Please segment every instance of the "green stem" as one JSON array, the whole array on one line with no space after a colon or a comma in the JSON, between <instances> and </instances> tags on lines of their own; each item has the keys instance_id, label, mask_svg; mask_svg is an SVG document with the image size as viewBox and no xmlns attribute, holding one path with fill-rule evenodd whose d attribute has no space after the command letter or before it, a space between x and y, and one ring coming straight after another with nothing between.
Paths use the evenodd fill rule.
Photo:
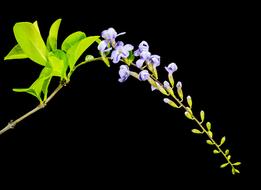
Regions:
<instances>
[{"instance_id":1,"label":"green stem","mask_svg":"<svg viewBox=\"0 0 261 190\"><path fill-rule=\"evenodd\" d=\"M69 73L68 75L68 79L70 79L71 76L76 69L85 64L90 62L97 61L102 61L103 60L102 57L98 57L96 58L92 58L94 59L84 61L75 66Z\"/></svg>"}]
</instances>

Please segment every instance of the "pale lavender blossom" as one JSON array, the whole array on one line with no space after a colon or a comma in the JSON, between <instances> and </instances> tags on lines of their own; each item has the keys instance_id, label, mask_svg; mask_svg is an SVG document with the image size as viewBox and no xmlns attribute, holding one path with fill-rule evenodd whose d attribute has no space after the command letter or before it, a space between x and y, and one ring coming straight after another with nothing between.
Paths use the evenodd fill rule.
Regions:
<instances>
[{"instance_id":1,"label":"pale lavender blossom","mask_svg":"<svg viewBox=\"0 0 261 190\"><path fill-rule=\"evenodd\" d=\"M139 48L135 51L134 52L134 56L140 56L141 53L145 51L148 52L149 50L149 46L147 42L146 41L142 41L139 45Z\"/></svg>"},{"instance_id":2,"label":"pale lavender blossom","mask_svg":"<svg viewBox=\"0 0 261 190\"><path fill-rule=\"evenodd\" d=\"M129 67L126 65L121 65L120 67L119 74L120 78L118 80L119 82L123 82L127 80L130 75Z\"/></svg>"},{"instance_id":3,"label":"pale lavender blossom","mask_svg":"<svg viewBox=\"0 0 261 190\"><path fill-rule=\"evenodd\" d=\"M166 71L171 75L174 73L172 72L175 72L178 68L176 64L174 63L170 63L166 68L165 66Z\"/></svg>"},{"instance_id":4,"label":"pale lavender blossom","mask_svg":"<svg viewBox=\"0 0 261 190\"><path fill-rule=\"evenodd\" d=\"M121 41L120 41L118 42L117 42L116 46L111 55L112 61L112 62L116 64L117 63L119 62L121 58L127 58L129 55L129 51L133 50L133 46L129 44L123 45L125 44Z\"/></svg>"},{"instance_id":5,"label":"pale lavender blossom","mask_svg":"<svg viewBox=\"0 0 261 190\"><path fill-rule=\"evenodd\" d=\"M149 72L147 71L149 70L144 70L140 72L139 75L139 79L140 81L144 81L148 80L148 79L150 76Z\"/></svg>"}]
</instances>

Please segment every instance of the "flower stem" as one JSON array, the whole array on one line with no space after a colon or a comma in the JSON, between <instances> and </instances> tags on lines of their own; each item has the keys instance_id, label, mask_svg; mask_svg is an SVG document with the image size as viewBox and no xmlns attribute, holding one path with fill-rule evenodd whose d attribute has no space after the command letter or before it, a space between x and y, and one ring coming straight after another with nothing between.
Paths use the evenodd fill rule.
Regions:
<instances>
[{"instance_id":1,"label":"flower stem","mask_svg":"<svg viewBox=\"0 0 261 190\"><path fill-rule=\"evenodd\" d=\"M190 112L191 115L193 120L195 121L205 134L206 134L213 144L217 149L224 157L229 165L233 168L231 169L235 169L234 166L230 160L224 152L216 142L213 138L213 137L210 136L208 132L203 126L201 122L193 115L192 111L187 108L176 96L172 96L178 103L179 105L187 111Z\"/></svg>"}]
</instances>

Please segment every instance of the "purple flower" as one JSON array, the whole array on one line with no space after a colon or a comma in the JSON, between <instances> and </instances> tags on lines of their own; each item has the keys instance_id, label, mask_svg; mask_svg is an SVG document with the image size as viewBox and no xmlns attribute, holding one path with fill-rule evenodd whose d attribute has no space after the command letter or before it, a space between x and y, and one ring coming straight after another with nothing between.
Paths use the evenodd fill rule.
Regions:
<instances>
[{"instance_id":1,"label":"purple flower","mask_svg":"<svg viewBox=\"0 0 261 190\"><path fill-rule=\"evenodd\" d=\"M134 56L140 56L140 54L144 51L148 52L149 50L149 46L147 42L146 41L142 41L139 45L139 49L138 49L134 52Z\"/></svg>"},{"instance_id":2,"label":"purple flower","mask_svg":"<svg viewBox=\"0 0 261 190\"><path fill-rule=\"evenodd\" d=\"M149 60L151 56L151 53L147 51L144 51L140 53L140 60L139 58L136 62L136 66L139 68L141 68L142 67L144 62L146 61L150 61Z\"/></svg>"},{"instance_id":3,"label":"purple flower","mask_svg":"<svg viewBox=\"0 0 261 190\"><path fill-rule=\"evenodd\" d=\"M151 55L150 59L149 60L150 64L151 62L152 64L155 68L160 65L160 56L158 55Z\"/></svg>"},{"instance_id":4,"label":"purple flower","mask_svg":"<svg viewBox=\"0 0 261 190\"><path fill-rule=\"evenodd\" d=\"M148 79L150 75L148 71L149 70L144 70L140 72L139 75L139 79L140 81L144 81L148 80Z\"/></svg>"},{"instance_id":5,"label":"purple flower","mask_svg":"<svg viewBox=\"0 0 261 190\"><path fill-rule=\"evenodd\" d=\"M129 55L129 51L133 50L133 46L129 44L124 45L124 43L120 41L118 42L117 43L114 51L112 52L111 57L113 59L112 61L113 63L117 63L119 62L121 58L127 58Z\"/></svg>"},{"instance_id":6,"label":"purple flower","mask_svg":"<svg viewBox=\"0 0 261 190\"><path fill-rule=\"evenodd\" d=\"M167 90L171 88L169 82L168 81L164 81L163 84L164 88Z\"/></svg>"},{"instance_id":7,"label":"purple flower","mask_svg":"<svg viewBox=\"0 0 261 190\"><path fill-rule=\"evenodd\" d=\"M118 80L119 82L123 82L127 80L130 75L129 67L126 65L121 65L120 67L119 74L120 78Z\"/></svg>"},{"instance_id":8,"label":"purple flower","mask_svg":"<svg viewBox=\"0 0 261 190\"><path fill-rule=\"evenodd\" d=\"M122 35L126 33L124 32L117 34L117 33L114 28L110 28L106 30L104 30L101 34L101 35L104 39L104 40L100 42L98 46L98 50L102 52L110 51L111 50L110 45L113 47L115 47L116 43L115 39L117 38L115 37ZM109 49L106 49L107 48Z\"/></svg>"},{"instance_id":9,"label":"purple flower","mask_svg":"<svg viewBox=\"0 0 261 190\"><path fill-rule=\"evenodd\" d=\"M179 81L176 85L177 88L182 88L182 83Z\"/></svg>"},{"instance_id":10,"label":"purple flower","mask_svg":"<svg viewBox=\"0 0 261 190\"><path fill-rule=\"evenodd\" d=\"M170 63L166 68L165 66L166 71L170 74L172 75L174 71L175 72L178 68L177 65L174 63Z\"/></svg>"}]
</instances>

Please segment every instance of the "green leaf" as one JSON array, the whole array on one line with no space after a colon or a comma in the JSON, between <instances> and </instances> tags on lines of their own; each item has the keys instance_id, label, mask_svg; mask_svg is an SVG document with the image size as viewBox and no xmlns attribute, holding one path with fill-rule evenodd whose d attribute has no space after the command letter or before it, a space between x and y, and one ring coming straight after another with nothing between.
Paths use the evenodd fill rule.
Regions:
<instances>
[{"instance_id":1,"label":"green leaf","mask_svg":"<svg viewBox=\"0 0 261 190\"><path fill-rule=\"evenodd\" d=\"M235 166L241 165L241 162L237 162L232 164Z\"/></svg>"},{"instance_id":2,"label":"green leaf","mask_svg":"<svg viewBox=\"0 0 261 190\"><path fill-rule=\"evenodd\" d=\"M190 108L192 108L192 100L191 96L187 96L187 102Z\"/></svg>"},{"instance_id":3,"label":"green leaf","mask_svg":"<svg viewBox=\"0 0 261 190\"><path fill-rule=\"evenodd\" d=\"M200 130L196 129L192 129L192 132L196 134L202 134L202 132Z\"/></svg>"},{"instance_id":4,"label":"green leaf","mask_svg":"<svg viewBox=\"0 0 261 190\"><path fill-rule=\"evenodd\" d=\"M189 119L193 120L192 116L190 112L186 111L185 114L185 116Z\"/></svg>"},{"instance_id":5,"label":"green leaf","mask_svg":"<svg viewBox=\"0 0 261 190\"><path fill-rule=\"evenodd\" d=\"M230 163L225 163L221 165L220 168L224 168Z\"/></svg>"},{"instance_id":6,"label":"green leaf","mask_svg":"<svg viewBox=\"0 0 261 190\"><path fill-rule=\"evenodd\" d=\"M211 129L211 124L212 123L208 122L206 124L208 131L212 130Z\"/></svg>"},{"instance_id":7,"label":"green leaf","mask_svg":"<svg viewBox=\"0 0 261 190\"><path fill-rule=\"evenodd\" d=\"M28 88L17 88L13 89L13 91L18 92L25 92L30 94L34 96L41 102L42 102L41 93L44 80L44 78L39 78Z\"/></svg>"},{"instance_id":8,"label":"green leaf","mask_svg":"<svg viewBox=\"0 0 261 190\"><path fill-rule=\"evenodd\" d=\"M201 121L202 122L204 122L205 117L205 113L202 109L200 113Z\"/></svg>"},{"instance_id":9,"label":"green leaf","mask_svg":"<svg viewBox=\"0 0 261 190\"><path fill-rule=\"evenodd\" d=\"M34 24L27 22L18 22L20 23L16 23L13 30L14 30L14 34L17 41L19 45L25 54L33 61L41 65L45 66L47 62L47 49L39 31L39 29L36 21Z\"/></svg>"},{"instance_id":10,"label":"green leaf","mask_svg":"<svg viewBox=\"0 0 261 190\"><path fill-rule=\"evenodd\" d=\"M77 61L84 52L85 51L87 50L89 46L93 44L99 37L100 36L91 36L83 39L77 43L72 47L68 50L68 61L70 69L72 70Z\"/></svg>"},{"instance_id":11,"label":"green leaf","mask_svg":"<svg viewBox=\"0 0 261 190\"><path fill-rule=\"evenodd\" d=\"M233 175L235 175L235 169L236 168L232 167L232 171L231 169Z\"/></svg>"},{"instance_id":12,"label":"green leaf","mask_svg":"<svg viewBox=\"0 0 261 190\"><path fill-rule=\"evenodd\" d=\"M85 62L86 60L88 62L93 60L94 58L95 57L91 55L87 55L85 58Z\"/></svg>"},{"instance_id":13,"label":"green leaf","mask_svg":"<svg viewBox=\"0 0 261 190\"><path fill-rule=\"evenodd\" d=\"M57 43L58 33L60 25L62 19L57 19L52 25L50 28L49 35L47 39L47 47L49 51L53 51L57 49Z\"/></svg>"},{"instance_id":14,"label":"green leaf","mask_svg":"<svg viewBox=\"0 0 261 190\"><path fill-rule=\"evenodd\" d=\"M223 143L224 145L224 143L226 139L225 135L223 138L222 136L222 138L219 145L220 147Z\"/></svg>"},{"instance_id":15,"label":"green leaf","mask_svg":"<svg viewBox=\"0 0 261 190\"><path fill-rule=\"evenodd\" d=\"M221 153L219 151L215 149L214 151L213 149L213 153L216 154Z\"/></svg>"},{"instance_id":16,"label":"green leaf","mask_svg":"<svg viewBox=\"0 0 261 190\"><path fill-rule=\"evenodd\" d=\"M210 145L214 145L214 143L210 140L206 140L206 143Z\"/></svg>"},{"instance_id":17,"label":"green leaf","mask_svg":"<svg viewBox=\"0 0 261 190\"><path fill-rule=\"evenodd\" d=\"M24 59L29 57L24 53L19 44L17 44L8 54L8 55L4 57L4 60L21 59Z\"/></svg>"},{"instance_id":18,"label":"green leaf","mask_svg":"<svg viewBox=\"0 0 261 190\"><path fill-rule=\"evenodd\" d=\"M66 72L68 67L68 63L66 54L61 50L56 50L54 51L49 53L48 58L49 63L48 66L50 66L52 69L52 75L55 76L63 78L66 78Z\"/></svg>"},{"instance_id":19,"label":"green leaf","mask_svg":"<svg viewBox=\"0 0 261 190\"><path fill-rule=\"evenodd\" d=\"M62 50L66 52L76 44L80 42L82 39L86 38L86 36L84 32L78 31L79 32L75 32L70 35L63 41L62 46Z\"/></svg>"},{"instance_id":20,"label":"green leaf","mask_svg":"<svg viewBox=\"0 0 261 190\"><path fill-rule=\"evenodd\" d=\"M108 58L107 57L102 55L102 59L105 64L109 67L110 67L110 63Z\"/></svg>"},{"instance_id":21,"label":"green leaf","mask_svg":"<svg viewBox=\"0 0 261 190\"><path fill-rule=\"evenodd\" d=\"M129 67L130 65L134 60L135 58L133 51L130 51L129 54L128 58L126 59L126 63Z\"/></svg>"},{"instance_id":22,"label":"green leaf","mask_svg":"<svg viewBox=\"0 0 261 190\"><path fill-rule=\"evenodd\" d=\"M229 153L229 149L226 149L225 154L226 155L230 154Z\"/></svg>"},{"instance_id":23,"label":"green leaf","mask_svg":"<svg viewBox=\"0 0 261 190\"><path fill-rule=\"evenodd\" d=\"M48 94L48 90L50 82L52 78L52 68L46 67L44 67L40 74L40 78L44 79L43 80L42 93L43 91L44 97L44 102L47 98Z\"/></svg>"}]
</instances>

